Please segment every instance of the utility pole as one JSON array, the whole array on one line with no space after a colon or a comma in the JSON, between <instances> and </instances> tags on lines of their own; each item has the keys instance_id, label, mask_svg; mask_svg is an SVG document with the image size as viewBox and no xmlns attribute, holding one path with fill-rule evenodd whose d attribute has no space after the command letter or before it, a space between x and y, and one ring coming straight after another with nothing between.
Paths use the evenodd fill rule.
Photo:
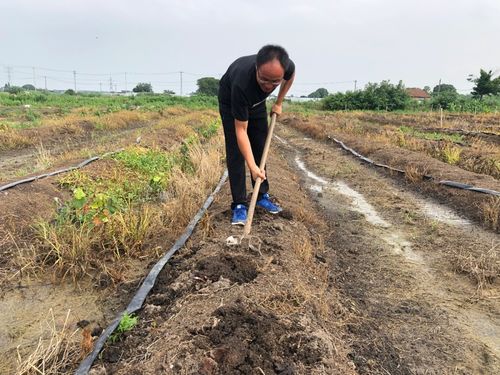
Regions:
<instances>
[{"instance_id":1,"label":"utility pole","mask_svg":"<svg viewBox=\"0 0 500 375\"><path fill-rule=\"evenodd\" d=\"M45 91L47 91L47 76L44 76L45 86Z\"/></svg>"},{"instance_id":2,"label":"utility pole","mask_svg":"<svg viewBox=\"0 0 500 375\"><path fill-rule=\"evenodd\" d=\"M442 129L443 125L443 110L441 105L439 105L440 113L440 126ZM438 90L438 96L440 95L441 83L441 79L439 79Z\"/></svg>"},{"instance_id":3,"label":"utility pole","mask_svg":"<svg viewBox=\"0 0 500 375\"><path fill-rule=\"evenodd\" d=\"M113 90L113 84L112 77L110 74L110 81L109 79L110 89L110 94Z\"/></svg>"},{"instance_id":4,"label":"utility pole","mask_svg":"<svg viewBox=\"0 0 500 375\"><path fill-rule=\"evenodd\" d=\"M100 92L102 95L102 82L99 83L100 88Z\"/></svg>"},{"instance_id":5,"label":"utility pole","mask_svg":"<svg viewBox=\"0 0 500 375\"><path fill-rule=\"evenodd\" d=\"M8 79L8 84L10 87L11 83L11 74L12 68L9 66L7 66L6 69L7 69Z\"/></svg>"},{"instance_id":6,"label":"utility pole","mask_svg":"<svg viewBox=\"0 0 500 375\"><path fill-rule=\"evenodd\" d=\"M74 69L73 73L74 79L74 89L75 93L77 92L76 77L76 72Z\"/></svg>"},{"instance_id":7,"label":"utility pole","mask_svg":"<svg viewBox=\"0 0 500 375\"><path fill-rule=\"evenodd\" d=\"M354 80L354 91L358 90L357 89L357 80Z\"/></svg>"},{"instance_id":8,"label":"utility pole","mask_svg":"<svg viewBox=\"0 0 500 375\"><path fill-rule=\"evenodd\" d=\"M127 86L127 74L125 71L124 75L125 79L125 92L126 92L128 91Z\"/></svg>"},{"instance_id":9,"label":"utility pole","mask_svg":"<svg viewBox=\"0 0 500 375\"><path fill-rule=\"evenodd\" d=\"M182 77L183 72L182 71L178 72L180 73L180 96L183 96L183 75Z\"/></svg>"},{"instance_id":10,"label":"utility pole","mask_svg":"<svg viewBox=\"0 0 500 375\"><path fill-rule=\"evenodd\" d=\"M36 91L36 78L35 67L32 68L33 72L33 85L35 88Z\"/></svg>"}]
</instances>

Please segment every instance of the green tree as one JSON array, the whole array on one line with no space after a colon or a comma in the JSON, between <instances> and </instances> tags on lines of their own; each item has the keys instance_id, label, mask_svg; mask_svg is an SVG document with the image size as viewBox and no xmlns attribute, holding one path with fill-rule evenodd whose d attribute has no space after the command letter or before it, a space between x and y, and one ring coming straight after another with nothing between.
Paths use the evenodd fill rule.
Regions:
<instances>
[{"instance_id":1,"label":"green tree","mask_svg":"<svg viewBox=\"0 0 500 375\"><path fill-rule=\"evenodd\" d=\"M325 88L318 88L317 90L309 94L307 97L312 98L323 98L329 95L329 93L327 89Z\"/></svg>"},{"instance_id":2,"label":"green tree","mask_svg":"<svg viewBox=\"0 0 500 375\"><path fill-rule=\"evenodd\" d=\"M23 92L23 90L22 88L18 86L14 86L9 84L5 84L4 89L4 91L9 93L12 94L19 94Z\"/></svg>"},{"instance_id":3,"label":"green tree","mask_svg":"<svg viewBox=\"0 0 500 375\"><path fill-rule=\"evenodd\" d=\"M458 94L456 89L453 85L449 84L441 84L434 87L433 89L431 103L433 105L445 109L450 109L457 100L458 98Z\"/></svg>"},{"instance_id":4,"label":"green tree","mask_svg":"<svg viewBox=\"0 0 500 375\"><path fill-rule=\"evenodd\" d=\"M368 83L363 90L351 91L329 95L323 99L322 104L323 108L329 110L394 110L405 109L409 103L410 99L401 80L397 85L392 84L388 81L383 81L380 83Z\"/></svg>"},{"instance_id":5,"label":"green tree","mask_svg":"<svg viewBox=\"0 0 500 375\"><path fill-rule=\"evenodd\" d=\"M76 92L72 89L67 89L64 94L69 95L76 95Z\"/></svg>"},{"instance_id":6,"label":"green tree","mask_svg":"<svg viewBox=\"0 0 500 375\"><path fill-rule=\"evenodd\" d=\"M441 85L436 85L433 89L432 94L436 94L446 92L452 92L456 94L457 92L456 88L451 84L439 84Z\"/></svg>"},{"instance_id":7,"label":"green tree","mask_svg":"<svg viewBox=\"0 0 500 375\"><path fill-rule=\"evenodd\" d=\"M171 90L164 90L163 93L169 95L175 95L175 92Z\"/></svg>"},{"instance_id":8,"label":"green tree","mask_svg":"<svg viewBox=\"0 0 500 375\"><path fill-rule=\"evenodd\" d=\"M212 96L216 96L218 95L219 85L219 80L215 78L211 77L204 77L197 80L198 90L197 88L196 94L199 94Z\"/></svg>"},{"instance_id":9,"label":"green tree","mask_svg":"<svg viewBox=\"0 0 500 375\"><path fill-rule=\"evenodd\" d=\"M26 84L22 86L23 89L27 91L35 91L36 89L34 85L30 84Z\"/></svg>"},{"instance_id":10,"label":"green tree","mask_svg":"<svg viewBox=\"0 0 500 375\"><path fill-rule=\"evenodd\" d=\"M494 79L493 78L493 74L491 70L487 72L481 68L479 77L474 77L473 75L469 75L468 81L475 83L475 85L471 93L473 97L477 98L478 96L481 101L484 96L491 95L495 95L500 93L500 76Z\"/></svg>"},{"instance_id":11,"label":"green tree","mask_svg":"<svg viewBox=\"0 0 500 375\"><path fill-rule=\"evenodd\" d=\"M152 93L153 91L153 89L151 83L139 83L133 88L133 92L140 93L146 92L147 93Z\"/></svg>"}]
</instances>

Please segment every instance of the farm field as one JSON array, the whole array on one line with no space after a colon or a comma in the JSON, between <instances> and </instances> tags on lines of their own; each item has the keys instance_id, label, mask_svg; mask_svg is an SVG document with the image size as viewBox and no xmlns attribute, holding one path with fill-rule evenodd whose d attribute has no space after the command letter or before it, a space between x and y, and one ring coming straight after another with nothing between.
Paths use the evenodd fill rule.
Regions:
<instances>
[{"instance_id":1,"label":"farm field","mask_svg":"<svg viewBox=\"0 0 500 375\"><path fill-rule=\"evenodd\" d=\"M500 192L499 115L445 114L442 127L438 114L392 114L372 112L286 112L279 119L268 165L271 193L285 210L276 217L257 210L252 233L258 240L259 247L228 247L224 239L242 231L230 226L230 193L227 181L189 239L165 266L140 312L126 318L96 359L91 374L197 373L202 374L491 374L500 372L499 197L441 186L435 180L452 180ZM107 325L123 310L156 260L169 249L218 182L224 170L224 142L216 105L212 100L157 98L125 98L68 99L66 103L29 101L12 103L0 100L0 186L22 178L74 165L92 156L105 156L81 168L0 192L0 314L5 322L0 330L0 374L73 373ZM373 160L406 171L405 177L371 167L336 146L333 137Z\"/></svg>"}]
</instances>

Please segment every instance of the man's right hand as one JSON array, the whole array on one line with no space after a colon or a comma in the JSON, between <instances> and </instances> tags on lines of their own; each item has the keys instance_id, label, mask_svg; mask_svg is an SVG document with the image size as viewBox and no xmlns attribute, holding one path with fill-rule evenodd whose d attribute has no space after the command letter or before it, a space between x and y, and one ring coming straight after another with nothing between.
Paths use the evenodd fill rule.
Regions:
<instances>
[{"instance_id":1,"label":"man's right hand","mask_svg":"<svg viewBox=\"0 0 500 375\"><path fill-rule=\"evenodd\" d=\"M250 172L253 180L255 181L258 179L256 178L261 178L261 179L263 182L266 178L265 170L261 170L256 164L254 167L250 169Z\"/></svg>"}]
</instances>

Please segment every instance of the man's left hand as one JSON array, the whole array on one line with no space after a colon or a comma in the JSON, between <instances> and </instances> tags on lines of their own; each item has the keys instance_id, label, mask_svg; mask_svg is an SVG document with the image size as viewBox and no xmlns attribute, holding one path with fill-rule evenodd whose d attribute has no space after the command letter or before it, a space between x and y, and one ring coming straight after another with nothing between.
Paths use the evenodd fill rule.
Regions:
<instances>
[{"instance_id":1,"label":"man's left hand","mask_svg":"<svg viewBox=\"0 0 500 375\"><path fill-rule=\"evenodd\" d=\"M281 115L282 111L282 105L280 104L275 104L272 106L271 113L271 114L276 113L277 116Z\"/></svg>"}]
</instances>

